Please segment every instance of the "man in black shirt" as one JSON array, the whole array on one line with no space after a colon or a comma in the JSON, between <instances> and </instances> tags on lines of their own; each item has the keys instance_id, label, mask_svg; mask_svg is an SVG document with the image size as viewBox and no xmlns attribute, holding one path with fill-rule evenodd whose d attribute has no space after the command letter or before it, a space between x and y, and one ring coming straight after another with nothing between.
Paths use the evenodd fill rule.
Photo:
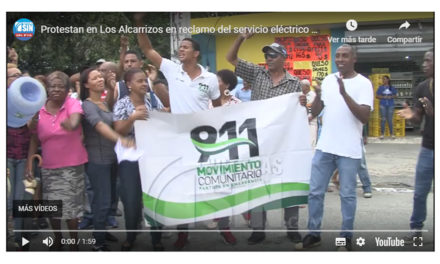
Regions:
<instances>
[{"instance_id":1,"label":"man in black shirt","mask_svg":"<svg viewBox=\"0 0 440 264\"><path fill-rule=\"evenodd\" d=\"M425 53L422 67L427 79L417 86L414 96L414 105L412 109L406 107L398 112L399 115L414 122L421 122L423 115L425 118L425 125L423 131L422 147L418 159L416 167L415 184L413 203L413 211L410 221L410 225L412 232L404 239L409 243L413 243L422 237L421 230L427 214L427 197L431 188L434 172L434 97L433 93L434 81L434 51L431 49Z\"/></svg>"}]
</instances>

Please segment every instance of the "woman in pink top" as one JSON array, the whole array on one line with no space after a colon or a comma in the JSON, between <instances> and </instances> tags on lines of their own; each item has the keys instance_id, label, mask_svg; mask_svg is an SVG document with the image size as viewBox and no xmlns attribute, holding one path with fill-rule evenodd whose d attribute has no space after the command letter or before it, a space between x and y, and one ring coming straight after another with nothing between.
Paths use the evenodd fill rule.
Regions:
<instances>
[{"instance_id":1,"label":"woman in pink top","mask_svg":"<svg viewBox=\"0 0 440 264\"><path fill-rule=\"evenodd\" d=\"M69 233L71 237L77 240L77 232L73 232L78 229L78 217L83 213L84 195L84 165L88 160L87 153L82 141L82 128L80 122L83 111L79 101L67 96L70 86L69 78L64 72L56 71L47 76L47 86L48 98L46 103L39 112L39 118L37 128L37 135L32 136L31 143L29 148L28 159L36 152L39 142L41 145L43 162L42 167L43 195L44 200L62 200L62 217L51 217L50 220L53 230L61 230L61 219L66 220L68 228L73 231ZM54 232L55 238L54 244L50 249L58 251L61 247L61 232ZM32 164L28 161L26 172L28 178L32 178ZM75 245L72 245L70 249L75 250L79 248Z\"/></svg>"}]
</instances>

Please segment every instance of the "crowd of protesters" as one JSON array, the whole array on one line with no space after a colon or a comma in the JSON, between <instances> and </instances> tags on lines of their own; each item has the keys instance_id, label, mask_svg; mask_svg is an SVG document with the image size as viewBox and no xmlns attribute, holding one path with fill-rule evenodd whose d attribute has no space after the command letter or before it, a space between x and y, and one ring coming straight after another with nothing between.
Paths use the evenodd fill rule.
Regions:
<instances>
[{"instance_id":1,"label":"crowd of protesters","mask_svg":"<svg viewBox=\"0 0 440 264\"><path fill-rule=\"evenodd\" d=\"M230 48L226 60L234 66L235 71L219 70L217 74L211 73L198 63L201 48L195 40L187 38L181 42L178 52L179 64L164 58L155 50L146 34L138 33L138 46L152 64L144 67L142 56L136 51L127 49L127 37L121 37L120 66L113 62L101 60L79 73L69 76L60 71L34 77L43 84L47 92L47 101L38 113L23 127L7 129L7 164L11 188L8 198L8 212L12 207L12 200L24 200L24 180L39 179L43 200L63 200L63 216L49 218L55 237L51 250L62 250L61 220L66 222L71 238L78 238L77 230L93 226L96 231L92 234L96 240L93 251L109 251L108 242L117 242L117 238L104 230L108 227L117 227L118 201L122 201L127 239L121 244L121 250L130 250L136 241L136 230L142 229L142 191L138 162L128 161L118 162L114 149L116 143L128 148L135 146L134 123L138 120L147 120L151 111L163 111L172 114L191 113L216 107L266 99L290 93L298 93L300 105L306 107L311 131L311 145L315 150L312 165L308 203L308 233L303 239L298 230L299 206L284 208L284 218L288 239L306 249L321 244L320 231L324 208L324 197L333 174L337 170L339 175L342 223L340 236L347 238L345 249L350 250L356 211L356 174L365 179L364 198L371 195L371 188L366 168L362 126L367 123L373 107L374 94L371 82L353 69L357 59L356 49L346 43L338 48L334 57L338 72L328 75L321 84L312 88L309 80L301 80L284 69L287 52L283 45L273 43L261 48L268 68L238 58L241 43L254 36L249 33L241 33ZM434 105L433 50L426 52L423 66L428 79L417 87L415 107L402 110L398 113L405 118L419 121L425 115L425 124L422 147L416 169L416 187L411 227L414 232L408 237L421 236L420 230L426 217L426 201L433 177L433 125ZM251 211L245 215L253 231L247 242L251 245L261 243L265 238L266 211ZM386 79L377 97L381 99L382 124L381 133L383 138L385 120L389 123L391 132L390 114L394 92ZM7 87L23 74L17 66L19 58L16 50L8 48ZM230 216L214 220L224 241L232 245L238 243L230 228ZM162 224L150 221L153 250L164 250L161 240ZM179 225L174 249L182 250L188 242L188 225ZM35 168L34 157L39 152L43 158L41 172ZM202 82L210 88L201 94L194 82ZM16 231L14 240L18 250L22 250L20 233ZM13 223L16 230L23 229L23 220L17 217ZM317 118L322 111L322 125L318 136ZM142 16L135 15L136 24L142 25ZM243 87L237 87L237 76L243 79ZM71 245L69 250L78 250L78 245Z\"/></svg>"}]
</instances>

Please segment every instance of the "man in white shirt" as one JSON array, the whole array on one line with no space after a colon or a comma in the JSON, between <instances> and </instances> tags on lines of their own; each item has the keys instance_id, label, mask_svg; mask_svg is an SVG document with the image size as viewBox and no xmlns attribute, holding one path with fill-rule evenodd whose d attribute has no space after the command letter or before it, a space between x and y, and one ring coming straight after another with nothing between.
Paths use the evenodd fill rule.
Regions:
<instances>
[{"instance_id":1,"label":"man in white shirt","mask_svg":"<svg viewBox=\"0 0 440 264\"><path fill-rule=\"evenodd\" d=\"M321 241L320 234L321 223L324 209L324 197L331 177L335 169L339 169L340 185L340 192L342 219L341 237L345 237L346 246L337 248L343 250L351 250L351 241L356 209L356 179L362 156L362 125L368 122L370 112L373 108L373 89L371 81L354 71L354 65L356 61L356 52L354 47L344 44L336 50L335 61L339 72L327 76L322 83L322 89L316 89L316 97L313 103L311 112L314 118L323 110L323 126L313 159L308 204L309 211L308 228L311 232L303 239L303 248L309 248L319 245Z\"/></svg>"},{"instance_id":2,"label":"man in white shirt","mask_svg":"<svg viewBox=\"0 0 440 264\"><path fill-rule=\"evenodd\" d=\"M168 59L162 57L152 46L147 34L137 34L139 46L145 55L164 75L168 82L170 102L171 113L178 114L191 113L208 109L210 99L214 107L221 106L221 99L218 80L216 75L209 72L197 63L200 52L200 46L197 42L190 38L183 39L178 50L178 58L181 64L178 64ZM188 225L180 225L177 228L183 231L178 233L178 238L174 245L176 249L181 250L188 242ZM135 21L138 27L144 26L142 22L143 14L135 14Z\"/></svg>"},{"instance_id":3,"label":"man in white shirt","mask_svg":"<svg viewBox=\"0 0 440 264\"><path fill-rule=\"evenodd\" d=\"M175 63L168 59L164 58L155 50L154 50L148 37L146 34L138 34L138 39L139 45L145 55L164 75L168 82L170 99L171 113L190 113L208 109L210 99L214 107L221 106L220 94L218 80L216 75L209 72L197 63L200 52L200 47L197 42L190 38L185 38L180 44L178 52L178 58L181 64ZM139 16L136 21L138 26L143 26L141 19Z\"/></svg>"}]
</instances>

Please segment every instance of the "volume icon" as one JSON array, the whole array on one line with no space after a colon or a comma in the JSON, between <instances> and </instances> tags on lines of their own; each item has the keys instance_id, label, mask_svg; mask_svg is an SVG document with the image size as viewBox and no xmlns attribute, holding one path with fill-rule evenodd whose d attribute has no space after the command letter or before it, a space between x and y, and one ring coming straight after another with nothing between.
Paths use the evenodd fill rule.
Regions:
<instances>
[{"instance_id":1,"label":"volume icon","mask_svg":"<svg viewBox=\"0 0 440 264\"><path fill-rule=\"evenodd\" d=\"M49 247L51 247L53 244L53 239L50 237L45 238L42 242L44 244Z\"/></svg>"}]
</instances>

